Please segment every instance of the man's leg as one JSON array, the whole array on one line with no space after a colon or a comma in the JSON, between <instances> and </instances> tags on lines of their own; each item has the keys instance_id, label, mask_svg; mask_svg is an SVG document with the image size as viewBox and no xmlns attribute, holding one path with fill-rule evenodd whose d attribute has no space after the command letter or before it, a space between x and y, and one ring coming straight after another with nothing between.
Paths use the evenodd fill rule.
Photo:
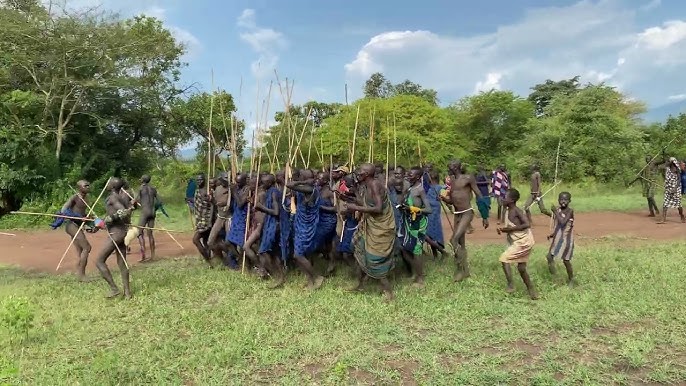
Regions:
<instances>
[{"instance_id":1,"label":"man's leg","mask_svg":"<svg viewBox=\"0 0 686 386\"><path fill-rule=\"evenodd\" d=\"M538 295L535 290L528 274L527 269L527 263L518 263L518 270L523 281L527 288L530 298L534 300L538 299Z\"/></svg>"},{"instance_id":2,"label":"man's leg","mask_svg":"<svg viewBox=\"0 0 686 386\"><path fill-rule=\"evenodd\" d=\"M453 281L458 282L470 277L465 238L466 232L471 221L474 216L473 211L468 211L459 215L455 215L454 220L455 229L451 241L455 252L454 253L456 260L456 270Z\"/></svg>"},{"instance_id":3,"label":"man's leg","mask_svg":"<svg viewBox=\"0 0 686 386\"><path fill-rule=\"evenodd\" d=\"M306 257L302 256L294 256L294 260L295 260L298 267L306 276L308 281L308 289L315 290L320 288L324 280L324 277L316 274L312 265Z\"/></svg>"},{"instance_id":4,"label":"man's leg","mask_svg":"<svg viewBox=\"0 0 686 386\"><path fill-rule=\"evenodd\" d=\"M196 231L193 237L193 242L196 247L204 260L209 263L210 257L209 251L207 249L205 245L203 245L202 240L204 236L203 233L207 233L205 232L200 232Z\"/></svg>"},{"instance_id":5,"label":"man's leg","mask_svg":"<svg viewBox=\"0 0 686 386\"><path fill-rule=\"evenodd\" d=\"M118 231L113 232L112 237L113 242L111 243L116 243L117 247L115 247L116 254L117 258L117 263L119 267L123 285L125 298L130 299L132 295L130 287L130 281L129 270L125 261L126 257L126 250L124 240L126 233L123 229Z\"/></svg>"},{"instance_id":6,"label":"man's leg","mask_svg":"<svg viewBox=\"0 0 686 386\"><path fill-rule=\"evenodd\" d=\"M97 258L96 262L96 266L100 272L102 277L107 283L110 287L111 290L109 295L106 297L113 298L121 294L113 279L110 271L106 263L107 258L116 250L115 244L110 241L108 241L100 252Z\"/></svg>"},{"instance_id":7,"label":"man's leg","mask_svg":"<svg viewBox=\"0 0 686 386\"><path fill-rule=\"evenodd\" d=\"M530 208L533 204L535 200L535 198L533 194L529 195L524 205L525 210L527 218L530 224L532 223L531 218L531 213Z\"/></svg>"},{"instance_id":8,"label":"man's leg","mask_svg":"<svg viewBox=\"0 0 686 386\"><path fill-rule=\"evenodd\" d=\"M514 291L513 279L512 276L511 267L509 263L502 263L502 267L505 275L507 284L505 292L509 293L513 293Z\"/></svg>"},{"instance_id":9,"label":"man's leg","mask_svg":"<svg viewBox=\"0 0 686 386\"><path fill-rule=\"evenodd\" d=\"M152 229L146 229L146 234L147 232L149 242L150 250L150 260L151 260L155 259L156 255L155 253L156 249L156 245ZM153 217L148 219L147 223L147 227L152 228L156 227L155 226L155 217Z\"/></svg>"}]
</instances>

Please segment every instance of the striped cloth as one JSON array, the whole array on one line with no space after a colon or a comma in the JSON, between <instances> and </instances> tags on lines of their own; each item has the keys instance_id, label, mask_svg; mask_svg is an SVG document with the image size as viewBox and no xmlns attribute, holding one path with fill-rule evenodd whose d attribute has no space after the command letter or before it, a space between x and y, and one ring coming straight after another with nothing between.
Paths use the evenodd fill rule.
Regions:
<instances>
[{"instance_id":1,"label":"striped cloth","mask_svg":"<svg viewBox=\"0 0 686 386\"><path fill-rule=\"evenodd\" d=\"M574 222L573 213L571 217L563 224L557 223L552 242L549 251L549 255L560 258L565 261L570 261L573 256L574 248L573 225ZM556 216L560 215L565 216L561 213L555 213Z\"/></svg>"},{"instance_id":2,"label":"striped cloth","mask_svg":"<svg viewBox=\"0 0 686 386\"><path fill-rule=\"evenodd\" d=\"M509 188L509 181L507 176L504 172L500 171L494 171L492 179L492 193L496 198L503 199L505 196L505 194Z\"/></svg>"}]
</instances>

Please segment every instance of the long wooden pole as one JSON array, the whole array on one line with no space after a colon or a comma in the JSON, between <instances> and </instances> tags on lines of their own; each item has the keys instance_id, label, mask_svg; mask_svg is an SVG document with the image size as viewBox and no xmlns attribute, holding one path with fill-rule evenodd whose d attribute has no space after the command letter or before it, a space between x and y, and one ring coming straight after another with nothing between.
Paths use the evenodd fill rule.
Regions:
<instances>
[{"instance_id":1,"label":"long wooden pole","mask_svg":"<svg viewBox=\"0 0 686 386\"><path fill-rule=\"evenodd\" d=\"M385 184L386 182L386 187L388 187L389 177L389 170L390 146L390 129L389 120L387 116L386 135L387 139L386 150L386 160L385 171L386 179Z\"/></svg>"},{"instance_id":2,"label":"long wooden pole","mask_svg":"<svg viewBox=\"0 0 686 386\"><path fill-rule=\"evenodd\" d=\"M9 214L24 215L42 216L46 217L61 218L74 220L87 221L93 221L95 218L85 217L81 217L61 215L46 213L33 212L17 211L13 211ZM144 229L173 232L176 233L184 233L187 231L170 230L163 228L152 227L140 226L135 226L133 227Z\"/></svg>"},{"instance_id":3,"label":"long wooden pole","mask_svg":"<svg viewBox=\"0 0 686 386\"><path fill-rule=\"evenodd\" d=\"M374 139L374 124L375 106L370 114L370 126L369 124L370 131L369 142L368 159L368 163L372 163L373 161Z\"/></svg>"},{"instance_id":4,"label":"long wooden pole","mask_svg":"<svg viewBox=\"0 0 686 386\"><path fill-rule=\"evenodd\" d=\"M211 100L209 122L207 147L208 153L207 157L208 157L207 175L208 181L211 177L211 171L212 151L211 147L212 131L213 115L214 99L215 95L214 86L214 74L212 68L211 73L211 87L212 93L210 99ZM210 194L210 185L208 182L207 187L207 194Z\"/></svg>"},{"instance_id":5,"label":"long wooden pole","mask_svg":"<svg viewBox=\"0 0 686 386\"><path fill-rule=\"evenodd\" d=\"M558 142L558 145L556 154L555 169L554 182L555 186L557 186L558 174L559 160L559 156L561 145L561 137ZM550 232L552 233L553 228L554 224L554 220L555 214L551 214L550 219ZM557 193L555 189L554 194Z\"/></svg>"},{"instance_id":6,"label":"long wooden pole","mask_svg":"<svg viewBox=\"0 0 686 386\"><path fill-rule=\"evenodd\" d=\"M85 221L81 223L81 224L74 236L71 240L68 246L64 252L57 266L56 271L58 271L66 255L70 249L79 233L81 232L85 224ZM91 216L92 212L92 207L93 209L102 196L107 189L109 185L111 178L110 176L107 181L105 185L93 204L93 205L86 215L87 218Z\"/></svg>"},{"instance_id":7,"label":"long wooden pole","mask_svg":"<svg viewBox=\"0 0 686 386\"><path fill-rule=\"evenodd\" d=\"M397 132L396 119L395 112L393 112L393 131L394 151L394 169L398 167L397 160Z\"/></svg>"},{"instance_id":8,"label":"long wooden pole","mask_svg":"<svg viewBox=\"0 0 686 386\"><path fill-rule=\"evenodd\" d=\"M360 106L358 103L358 107L356 117L355 125L353 134L353 138L351 151L350 156L350 170L353 171L354 169L354 162L355 152L357 133L359 121Z\"/></svg>"}]
</instances>

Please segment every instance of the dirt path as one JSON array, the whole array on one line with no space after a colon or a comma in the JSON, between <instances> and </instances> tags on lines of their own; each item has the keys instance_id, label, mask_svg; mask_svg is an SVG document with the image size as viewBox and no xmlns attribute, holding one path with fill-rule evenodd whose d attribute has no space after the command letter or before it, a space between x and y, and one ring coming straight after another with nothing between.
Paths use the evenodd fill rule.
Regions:
<instances>
[{"instance_id":1,"label":"dirt path","mask_svg":"<svg viewBox=\"0 0 686 386\"><path fill-rule=\"evenodd\" d=\"M77 261L75 249L68 253L59 271L55 271L58 262L70 239L63 230L53 230L24 232L20 231L4 231L16 234L16 237L0 235L0 264L17 266L30 270L57 273L73 272ZM579 243L583 243L609 236L619 236L643 240L670 240L681 239L686 233L686 224L681 224L676 217L671 217L666 225L656 225L654 220L640 213L609 213L586 213L576 214L575 234ZM157 257L174 257L190 255L197 255L197 251L191 241L191 233L173 233L178 240L184 247L183 251L164 233L156 232ZM495 231L495 220L491 219L492 227L485 231L478 216L472 221L476 231L467 237L468 243L477 244L504 243L504 236L498 236ZM105 242L109 242L105 234L101 232L94 235L87 235L93 247L88 264L88 271L95 271L95 257ZM545 244L545 237L548 233L549 219L540 215L534 217L534 233L539 245ZM129 258L130 264L136 265L140 257L136 241ZM449 226L443 217L443 226L447 241L452 233ZM115 266L114 258L110 260L110 265Z\"/></svg>"}]
</instances>

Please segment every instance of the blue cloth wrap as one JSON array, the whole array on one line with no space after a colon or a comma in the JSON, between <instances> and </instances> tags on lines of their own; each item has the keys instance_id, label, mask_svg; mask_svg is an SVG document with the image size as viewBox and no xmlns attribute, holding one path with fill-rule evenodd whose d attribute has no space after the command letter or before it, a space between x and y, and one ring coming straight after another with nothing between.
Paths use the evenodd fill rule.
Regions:
<instances>
[{"instance_id":1,"label":"blue cloth wrap","mask_svg":"<svg viewBox=\"0 0 686 386\"><path fill-rule=\"evenodd\" d=\"M79 225L83 222L80 220L74 220L66 219L61 217L57 217L50 225L50 227L54 230L58 228L67 220L73 221L76 225ZM66 211L60 211L55 214L59 215L73 217L84 217L84 216L69 209L64 210Z\"/></svg>"},{"instance_id":2,"label":"blue cloth wrap","mask_svg":"<svg viewBox=\"0 0 686 386\"><path fill-rule=\"evenodd\" d=\"M343 226L342 230L343 236L336 248L336 251L340 253L354 253L353 238L358 226L358 221L352 216L347 216L343 222Z\"/></svg>"},{"instance_id":3,"label":"blue cloth wrap","mask_svg":"<svg viewBox=\"0 0 686 386\"><path fill-rule=\"evenodd\" d=\"M319 222L315 232L315 241L309 252L313 252L335 239L336 235L337 216L336 213L328 212L321 210L321 206L326 206L333 207L333 202L328 199L320 198L318 207L320 208L319 218Z\"/></svg>"},{"instance_id":4,"label":"blue cloth wrap","mask_svg":"<svg viewBox=\"0 0 686 386\"><path fill-rule=\"evenodd\" d=\"M233 215L230 229L226 237L226 241L238 246L243 247L245 241L245 237L246 225L248 209L249 205L247 203L241 207L238 206L236 202L232 200Z\"/></svg>"},{"instance_id":5,"label":"blue cloth wrap","mask_svg":"<svg viewBox=\"0 0 686 386\"><path fill-rule=\"evenodd\" d=\"M319 192L316 188L312 193L314 196L310 204L306 203L306 195L300 192L295 192L296 196L296 212L294 220L294 233L293 237L294 247L294 255L303 257L315 247L315 238L316 230L319 224L319 206L320 199Z\"/></svg>"},{"instance_id":6,"label":"blue cloth wrap","mask_svg":"<svg viewBox=\"0 0 686 386\"><path fill-rule=\"evenodd\" d=\"M442 247L444 246L444 236L442 228L441 213L442 209L439 197L442 186L437 184L433 184L426 193L429 204L432 209L432 213L428 217L428 223L426 232L426 236L432 239Z\"/></svg>"},{"instance_id":7,"label":"blue cloth wrap","mask_svg":"<svg viewBox=\"0 0 686 386\"><path fill-rule=\"evenodd\" d=\"M279 218L276 217L269 214L265 214L265 219L263 225L260 244L258 251L260 254L273 251L277 247L278 239L277 231L279 223ZM273 197L275 193L280 200L281 196L281 191L275 187L272 187L267 190L266 194L265 205L267 209L274 209L275 205L279 205L279 201L274 202ZM279 213L283 212L280 209Z\"/></svg>"}]
</instances>

